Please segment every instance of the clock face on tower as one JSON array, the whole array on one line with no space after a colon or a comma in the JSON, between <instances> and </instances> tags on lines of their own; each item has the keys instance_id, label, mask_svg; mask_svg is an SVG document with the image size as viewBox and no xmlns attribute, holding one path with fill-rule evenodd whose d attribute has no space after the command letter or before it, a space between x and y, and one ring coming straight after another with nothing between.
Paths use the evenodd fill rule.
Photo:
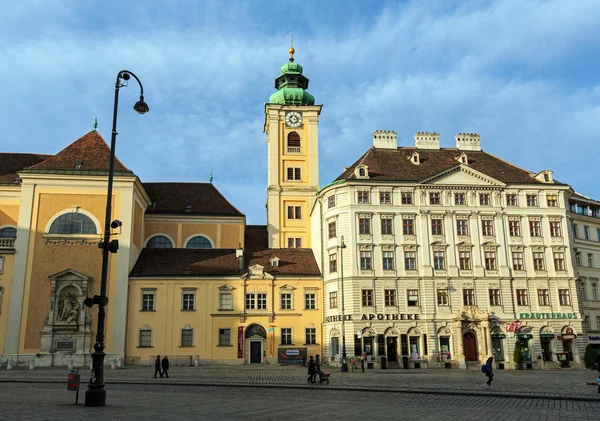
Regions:
<instances>
[{"instance_id":1,"label":"clock face on tower","mask_svg":"<svg viewBox=\"0 0 600 421\"><path fill-rule=\"evenodd\" d=\"M292 127L298 127L301 125L302 121L302 116L300 113L296 112L288 112L286 115L285 119L287 126Z\"/></svg>"}]
</instances>

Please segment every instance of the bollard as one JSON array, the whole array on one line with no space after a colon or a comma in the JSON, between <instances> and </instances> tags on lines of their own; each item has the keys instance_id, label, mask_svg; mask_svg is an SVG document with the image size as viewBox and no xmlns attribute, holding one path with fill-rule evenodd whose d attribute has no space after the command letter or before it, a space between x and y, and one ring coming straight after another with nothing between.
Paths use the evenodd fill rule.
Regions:
<instances>
[{"instance_id":1,"label":"bollard","mask_svg":"<svg viewBox=\"0 0 600 421\"><path fill-rule=\"evenodd\" d=\"M73 361L72 357L69 361L68 366L68 370L73 370Z\"/></svg>"},{"instance_id":2,"label":"bollard","mask_svg":"<svg viewBox=\"0 0 600 421\"><path fill-rule=\"evenodd\" d=\"M29 363L29 370L34 370L35 368L35 360L33 359L31 359Z\"/></svg>"},{"instance_id":3,"label":"bollard","mask_svg":"<svg viewBox=\"0 0 600 421\"><path fill-rule=\"evenodd\" d=\"M12 370L13 368L13 361L9 359L7 361L7 370Z\"/></svg>"},{"instance_id":4,"label":"bollard","mask_svg":"<svg viewBox=\"0 0 600 421\"><path fill-rule=\"evenodd\" d=\"M114 370L116 367L116 363L113 359L113 361L111 361L111 370Z\"/></svg>"}]
</instances>

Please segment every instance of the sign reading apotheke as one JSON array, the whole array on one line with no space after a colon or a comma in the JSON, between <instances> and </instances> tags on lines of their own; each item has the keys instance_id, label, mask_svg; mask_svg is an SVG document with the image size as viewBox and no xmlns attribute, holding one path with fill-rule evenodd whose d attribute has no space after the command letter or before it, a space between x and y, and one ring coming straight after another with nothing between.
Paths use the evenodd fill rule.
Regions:
<instances>
[{"instance_id":1,"label":"sign reading apotheke","mask_svg":"<svg viewBox=\"0 0 600 421\"><path fill-rule=\"evenodd\" d=\"M420 320L420 314L384 314L380 313L374 314L362 314L361 320L375 320L373 319L382 320Z\"/></svg>"},{"instance_id":2,"label":"sign reading apotheke","mask_svg":"<svg viewBox=\"0 0 600 421\"><path fill-rule=\"evenodd\" d=\"M520 313L519 316L520 319L577 319L577 313Z\"/></svg>"}]
</instances>

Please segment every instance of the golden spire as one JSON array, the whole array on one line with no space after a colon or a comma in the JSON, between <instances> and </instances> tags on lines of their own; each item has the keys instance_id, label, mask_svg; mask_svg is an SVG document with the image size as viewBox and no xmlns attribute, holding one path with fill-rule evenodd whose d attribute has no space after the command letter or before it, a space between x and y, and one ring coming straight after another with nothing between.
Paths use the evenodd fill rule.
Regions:
<instances>
[{"instance_id":1,"label":"golden spire","mask_svg":"<svg viewBox=\"0 0 600 421\"><path fill-rule=\"evenodd\" d=\"M289 50L288 51L290 55L290 57L289 61L291 62L295 61L294 60L293 54L295 53L295 50L293 46L293 34L292 32L291 45L291 46Z\"/></svg>"}]
</instances>

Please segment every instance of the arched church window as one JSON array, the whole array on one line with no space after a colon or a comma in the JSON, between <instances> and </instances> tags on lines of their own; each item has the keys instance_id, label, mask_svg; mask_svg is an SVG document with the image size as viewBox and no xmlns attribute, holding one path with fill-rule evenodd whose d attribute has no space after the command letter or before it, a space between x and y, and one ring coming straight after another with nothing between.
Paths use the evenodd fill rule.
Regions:
<instances>
[{"instance_id":1,"label":"arched church window","mask_svg":"<svg viewBox=\"0 0 600 421\"><path fill-rule=\"evenodd\" d=\"M10 227L7 227L0 229L0 238L16 238L17 234L17 232L16 228Z\"/></svg>"},{"instance_id":2,"label":"arched church window","mask_svg":"<svg viewBox=\"0 0 600 421\"><path fill-rule=\"evenodd\" d=\"M163 235L156 235L149 240L146 246L148 248L173 248L173 244L169 238Z\"/></svg>"},{"instance_id":3,"label":"arched church window","mask_svg":"<svg viewBox=\"0 0 600 421\"><path fill-rule=\"evenodd\" d=\"M287 139L287 144L288 148L300 148L301 144L300 143L300 135L296 132L295 131L289 133Z\"/></svg>"},{"instance_id":4,"label":"arched church window","mask_svg":"<svg viewBox=\"0 0 600 421\"><path fill-rule=\"evenodd\" d=\"M67 213L60 216L53 222L49 230L49 234L97 234L96 226L91 218L81 213L71 212L73 213Z\"/></svg>"},{"instance_id":5,"label":"arched church window","mask_svg":"<svg viewBox=\"0 0 600 421\"><path fill-rule=\"evenodd\" d=\"M201 235L199 235L192 238L187 242L186 247L186 248L199 249L209 249L213 248L211 241L206 237Z\"/></svg>"}]
</instances>

